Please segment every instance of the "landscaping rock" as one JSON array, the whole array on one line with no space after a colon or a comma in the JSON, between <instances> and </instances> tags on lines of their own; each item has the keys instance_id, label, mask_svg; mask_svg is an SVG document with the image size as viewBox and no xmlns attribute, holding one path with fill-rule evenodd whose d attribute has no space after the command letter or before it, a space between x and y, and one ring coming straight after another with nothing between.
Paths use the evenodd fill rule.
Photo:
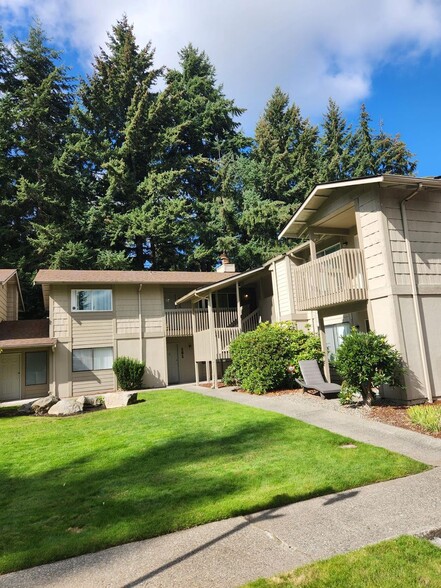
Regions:
<instances>
[{"instance_id":1,"label":"landscaping rock","mask_svg":"<svg viewBox=\"0 0 441 588\"><path fill-rule=\"evenodd\" d=\"M42 415L47 413L51 407L57 403L58 399L52 395L47 396L37 400L32 403L32 411L37 415Z\"/></svg>"},{"instance_id":2,"label":"landscaping rock","mask_svg":"<svg viewBox=\"0 0 441 588\"><path fill-rule=\"evenodd\" d=\"M78 414L83 412L84 402L81 397L79 398L69 398L63 399L58 402L49 409L48 414L52 416L68 416Z\"/></svg>"},{"instance_id":3,"label":"landscaping rock","mask_svg":"<svg viewBox=\"0 0 441 588\"><path fill-rule=\"evenodd\" d=\"M110 393L103 395L105 407L110 408L123 407L137 402L137 392L119 392L117 393Z\"/></svg>"},{"instance_id":4,"label":"landscaping rock","mask_svg":"<svg viewBox=\"0 0 441 588\"><path fill-rule=\"evenodd\" d=\"M22 405L19 407L17 412L20 414L28 415L33 413L32 404L33 406L34 401L32 401Z\"/></svg>"},{"instance_id":5,"label":"landscaping rock","mask_svg":"<svg viewBox=\"0 0 441 588\"><path fill-rule=\"evenodd\" d=\"M103 403L103 396L97 395L99 396L84 396L84 405L87 406L92 406L96 407L97 406L101 406Z\"/></svg>"}]
</instances>

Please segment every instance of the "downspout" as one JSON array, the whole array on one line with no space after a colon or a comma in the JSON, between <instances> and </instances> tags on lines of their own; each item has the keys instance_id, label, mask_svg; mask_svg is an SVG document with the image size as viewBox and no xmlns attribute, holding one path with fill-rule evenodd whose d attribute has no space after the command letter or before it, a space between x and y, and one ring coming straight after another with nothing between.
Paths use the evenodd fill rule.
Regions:
<instances>
[{"instance_id":1,"label":"downspout","mask_svg":"<svg viewBox=\"0 0 441 588\"><path fill-rule=\"evenodd\" d=\"M142 284L139 284L138 293L138 308L139 330L139 358L142 363L143 360L143 340L142 317L142 307L141 296Z\"/></svg>"},{"instance_id":2,"label":"downspout","mask_svg":"<svg viewBox=\"0 0 441 588\"><path fill-rule=\"evenodd\" d=\"M433 396L428 365L427 352L423 331L421 312L416 281L415 270L412 257L412 251L410 242L406 207L406 203L421 191L423 186L420 182L418 188L400 202L400 206L406 250L407 260L409 268L410 281L416 322L417 332L421 356L424 380L427 392L427 398L429 403L433 403Z\"/></svg>"}]
</instances>

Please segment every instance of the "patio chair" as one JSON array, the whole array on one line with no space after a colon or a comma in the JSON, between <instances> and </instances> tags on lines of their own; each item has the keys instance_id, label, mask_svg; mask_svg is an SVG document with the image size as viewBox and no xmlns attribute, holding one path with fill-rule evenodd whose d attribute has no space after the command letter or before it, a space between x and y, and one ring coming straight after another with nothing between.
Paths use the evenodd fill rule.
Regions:
<instances>
[{"instance_id":1,"label":"patio chair","mask_svg":"<svg viewBox=\"0 0 441 588\"><path fill-rule=\"evenodd\" d=\"M296 379L296 382L302 387L304 391L316 390L322 398L333 397L337 396L341 389L340 385L333 383L327 383L323 377L318 364L316 360L301 360L299 364L303 379Z\"/></svg>"}]
</instances>

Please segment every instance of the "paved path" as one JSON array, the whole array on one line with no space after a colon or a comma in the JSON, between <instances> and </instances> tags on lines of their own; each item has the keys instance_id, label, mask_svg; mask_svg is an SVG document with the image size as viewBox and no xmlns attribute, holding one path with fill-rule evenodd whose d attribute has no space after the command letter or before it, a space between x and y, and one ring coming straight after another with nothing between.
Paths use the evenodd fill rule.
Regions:
<instances>
[{"instance_id":1,"label":"paved path","mask_svg":"<svg viewBox=\"0 0 441 588\"><path fill-rule=\"evenodd\" d=\"M306 563L406 533L420 534L441 528L441 467L421 474L359 488L245 516L241 516L148 540L129 544L0 577L0 588L123 588L141 587L162 588L233 588L261 576L270 576ZM352 437L404 453L430 463L440 463L440 443L428 437L330 410L311 399L299 396L281 397L252 397L225 390L215 392L198 388L199 392L283 413Z\"/></svg>"}]
</instances>

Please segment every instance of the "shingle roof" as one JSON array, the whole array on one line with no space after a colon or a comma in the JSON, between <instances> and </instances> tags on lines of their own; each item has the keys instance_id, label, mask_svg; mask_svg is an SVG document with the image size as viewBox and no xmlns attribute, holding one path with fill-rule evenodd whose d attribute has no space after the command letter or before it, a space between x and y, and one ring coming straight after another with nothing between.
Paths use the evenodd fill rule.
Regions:
<instances>
[{"instance_id":1,"label":"shingle roof","mask_svg":"<svg viewBox=\"0 0 441 588\"><path fill-rule=\"evenodd\" d=\"M37 319L35 320L4 321L0 323L0 349L22 348L27 347L52 346L57 343L57 339L49 337L49 319Z\"/></svg>"},{"instance_id":2,"label":"shingle roof","mask_svg":"<svg viewBox=\"0 0 441 588\"><path fill-rule=\"evenodd\" d=\"M37 274L35 280L35 284L67 284L71 283L82 284L171 284L209 284L216 283L230 276L236 275L236 273L206 272L166 271L124 271L102 270L40 270Z\"/></svg>"},{"instance_id":3,"label":"shingle roof","mask_svg":"<svg viewBox=\"0 0 441 588\"><path fill-rule=\"evenodd\" d=\"M14 269L0 269L0 284L3 284L9 280L16 272L16 270Z\"/></svg>"}]
</instances>

